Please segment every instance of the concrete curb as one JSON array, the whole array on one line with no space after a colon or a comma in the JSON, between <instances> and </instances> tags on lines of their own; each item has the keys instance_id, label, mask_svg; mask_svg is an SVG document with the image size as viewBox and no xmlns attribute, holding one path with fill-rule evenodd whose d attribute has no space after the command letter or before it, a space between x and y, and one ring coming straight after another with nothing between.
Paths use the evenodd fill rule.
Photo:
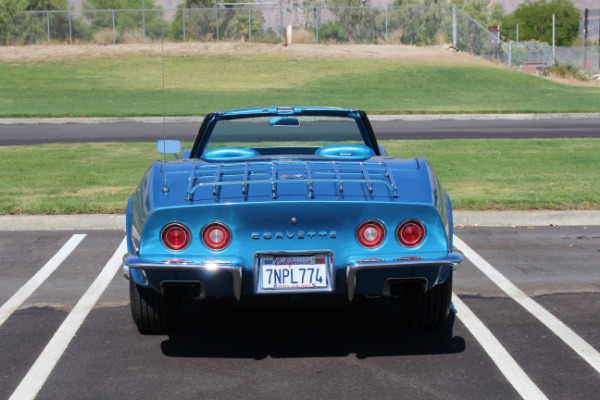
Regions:
<instances>
[{"instance_id":1,"label":"concrete curb","mask_svg":"<svg viewBox=\"0 0 600 400\"><path fill-rule=\"evenodd\" d=\"M505 227L528 226L587 226L600 225L600 210L582 211L500 211L496 212L484 211L454 211L454 226ZM120 230L125 230L125 215L105 215L97 214L95 215L68 215L46 216L14 216L8 215L0 216L0 231L67 231Z\"/></svg>"},{"instance_id":2,"label":"concrete curb","mask_svg":"<svg viewBox=\"0 0 600 400\"><path fill-rule=\"evenodd\" d=\"M600 225L600 210L562 211L542 210L544 211L499 211L495 212L485 211L454 211L454 226L460 226L512 227L521 226L585 226Z\"/></svg>"},{"instance_id":3,"label":"concrete curb","mask_svg":"<svg viewBox=\"0 0 600 400\"><path fill-rule=\"evenodd\" d=\"M427 121L450 120L462 121L471 120L542 120L565 119L600 119L600 113L550 113L546 114L426 114L404 115L369 115L369 119L373 121ZM109 118L0 118L0 125L29 125L52 124L100 124L123 123L163 123L163 117L111 117ZM204 116L193 116L191 117L168 117L164 120L168 123L200 123Z\"/></svg>"},{"instance_id":4,"label":"concrete curb","mask_svg":"<svg viewBox=\"0 0 600 400\"><path fill-rule=\"evenodd\" d=\"M87 231L92 230L125 230L125 215L111 215L95 214L93 215L51 215L47 216L27 215L19 215L15 216L9 215L4 215L0 216L0 231L46 231L83 230Z\"/></svg>"},{"instance_id":5,"label":"concrete curb","mask_svg":"<svg viewBox=\"0 0 600 400\"><path fill-rule=\"evenodd\" d=\"M442 121L448 120L459 121L479 120L479 121L502 120L529 120L582 119L600 119L600 113L551 113L547 114L435 114L413 115L369 115L369 119L373 121Z\"/></svg>"}]
</instances>

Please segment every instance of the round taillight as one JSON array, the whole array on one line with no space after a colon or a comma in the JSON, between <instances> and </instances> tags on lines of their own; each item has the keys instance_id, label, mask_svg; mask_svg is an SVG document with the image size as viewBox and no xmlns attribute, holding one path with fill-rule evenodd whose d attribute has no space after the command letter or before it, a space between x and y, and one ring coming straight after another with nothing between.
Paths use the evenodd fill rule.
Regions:
<instances>
[{"instance_id":1,"label":"round taillight","mask_svg":"<svg viewBox=\"0 0 600 400\"><path fill-rule=\"evenodd\" d=\"M202 232L202 238L205 245L209 248L213 250L221 250L225 248L229 243L231 239L231 234L228 228L224 225L220 223L213 222L205 226Z\"/></svg>"},{"instance_id":2,"label":"round taillight","mask_svg":"<svg viewBox=\"0 0 600 400\"><path fill-rule=\"evenodd\" d=\"M398 228L397 233L397 238L399 242L403 245L407 247L414 247L419 245L424 240L425 236L425 229L424 225L420 222L415 220L407 220L402 223Z\"/></svg>"},{"instance_id":3,"label":"round taillight","mask_svg":"<svg viewBox=\"0 0 600 400\"><path fill-rule=\"evenodd\" d=\"M176 251L180 251L185 249L189 245L191 241L191 237L189 229L183 225L178 223L173 223L168 225L162 230L161 235L161 239L164 245L171 250Z\"/></svg>"},{"instance_id":4,"label":"round taillight","mask_svg":"<svg viewBox=\"0 0 600 400\"><path fill-rule=\"evenodd\" d=\"M385 237L385 230L383 226L380 222L376 221L366 221L361 224L357 230L356 236L359 243L365 247L369 248L373 248L379 246L383 241Z\"/></svg>"}]
</instances>

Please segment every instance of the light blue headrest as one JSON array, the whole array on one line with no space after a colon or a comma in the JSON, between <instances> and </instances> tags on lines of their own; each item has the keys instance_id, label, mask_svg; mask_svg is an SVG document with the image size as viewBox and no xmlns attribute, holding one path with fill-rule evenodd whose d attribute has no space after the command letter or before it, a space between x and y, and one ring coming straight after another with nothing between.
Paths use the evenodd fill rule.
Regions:
<instances>
[{"instance_id":1,"label":"light blue headrest","mask_svg":"<svg viewBox=\"0 0 600 400\"><path fill-rule=\"evenodd\" d=\"M241 160L256 157L260 155L257 151L251 149L243 148L219 148L206 151L202 154L201 159L208 161L222 162L229 161Z\"/></svg>"},{"instance_id":2,"label":"light blue headrest","mask_svg":"<svg viewBox=\"0 0 600 400\"><path fill-rule=\"evenodd\" d=\"M375 152L369 147L362 145L355 145L348 144L344 145L335 145L320 147L314 154L321 157L328 158L350 160L365 160L375 156Z\"/></svg>"}]
</instances>

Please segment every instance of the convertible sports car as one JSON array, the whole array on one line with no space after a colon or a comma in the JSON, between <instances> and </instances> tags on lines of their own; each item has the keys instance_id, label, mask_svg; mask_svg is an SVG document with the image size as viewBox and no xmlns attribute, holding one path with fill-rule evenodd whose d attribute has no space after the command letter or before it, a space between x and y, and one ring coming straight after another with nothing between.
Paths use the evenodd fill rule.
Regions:
<instances>
[{"instance_id":1,"label":"convertible sports car","mask_svg":"<svg viewBox=\"0 0 600 400\"><path fill-rule=\"evenodd\" d=\"M453 268L462 261L462 255L453 252L452 239L453 233L451 203L432 169L424 159L400 159L387 156L376 140L365 111L337 108L285 107L281 108L247 109L212 113L205 117L193 146L179 160L180 142L160 140L156 146L165 159L156 161L146 172L127 206L127 233L128 253L124 258L124 272L129 281L133 320L141 333L164 333L170 330L179 300L218 298L238 301L275 296L304 299L308 296L342 299L346 302L354 302L366 297L386 297L406 308L409 319L416 327L441 327L450 310Z\"/></svg>"}]
</instances>

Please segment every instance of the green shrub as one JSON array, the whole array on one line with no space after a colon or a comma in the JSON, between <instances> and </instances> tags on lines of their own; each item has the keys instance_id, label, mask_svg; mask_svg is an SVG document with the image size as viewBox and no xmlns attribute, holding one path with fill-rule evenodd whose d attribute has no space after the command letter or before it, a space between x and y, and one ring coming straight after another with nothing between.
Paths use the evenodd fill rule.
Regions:
<instances>
[{"instance_id":1,"label":"green shrub","mask_svg":"<svg viewBox=\"0 0 600 400\"><path fill-rule=\"evenodd\" d=\"M587 74L586 74L576 66L570 63L561 64L556 60L553 66L547 67L544 71L544 76L556 77L563 78L571 78L582 81L586 81L590 79Z\"/></svg>"},{"instance_id":2,"label":"green shrub","mask_svg":"<svg viewBox=\"0 0 600 400\"><path fill-rule=\"evenodd\" d=\"M321 25L318 32L319 40L321 42L332 42L336 43L343 42L348 42L350 38L348 33L344 27L340 23L336 22L328 22L328 23Z\"/></svg>"}]
</instances>

